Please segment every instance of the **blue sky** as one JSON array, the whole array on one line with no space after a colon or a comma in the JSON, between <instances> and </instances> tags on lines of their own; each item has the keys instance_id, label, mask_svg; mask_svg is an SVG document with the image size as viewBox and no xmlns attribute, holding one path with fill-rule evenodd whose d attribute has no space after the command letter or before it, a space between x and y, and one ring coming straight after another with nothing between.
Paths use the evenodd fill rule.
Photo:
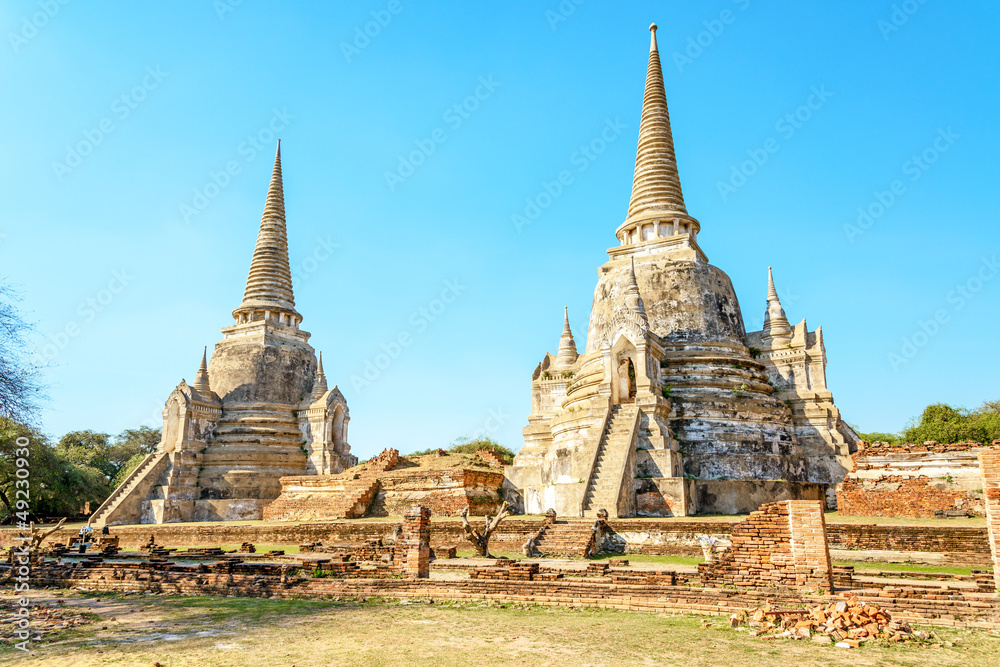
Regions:
<instances>
[{"instance_id":1,"label":"blue sky","mask_svg":"<svg viewBox=\"0 0 1000 667\"><path fill-rule=\"evenodd\" d=\"M997 3L890 2L766 3L755 0L665 3L582 0L497 3L385 1L341 3L261 2L83 3L7 1L0 10L0 129L0 275L23 292L22 310L37 326L50 397L41 423L50 435L87 428L111 432L158 420L164 399L182 377L192 382L203 345L213 346L240 301L269 179L275 137L282 140L290 250L298 308L332 382L342 388L351 408L350 443L362 459L392 445L406 452L485 432L516 449L530 408L529 375L544 353L557 349L564 304L582 350L596 276L627 210L648 50L648 24L656 20L680 171L688 209L703 224L699 241L712 262L732 276L749 330L761 327L770 264L790 320L825 328L829 385L846 420L866 430L896 430L931 401L970 406L996 398L998 309L996 168L1000 86ZM559 191L551 184L565 170L572 180Z\"/></svg>"}]
</instances>

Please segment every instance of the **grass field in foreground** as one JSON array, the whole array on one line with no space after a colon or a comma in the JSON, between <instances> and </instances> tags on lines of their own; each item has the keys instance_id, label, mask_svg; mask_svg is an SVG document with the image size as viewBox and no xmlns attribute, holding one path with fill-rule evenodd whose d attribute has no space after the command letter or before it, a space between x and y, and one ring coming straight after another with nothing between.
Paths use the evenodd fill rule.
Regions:
<instances>
[{"instance_id":1,"label":"grass field in foreground","mask_svg":"<svg viewBox=\"0 0 1000 667\"><path fill-rule=\"evenodd\" d=\"M951 647L934 648L922 643L842 649L801 640L760 641L726 627L725 617L701 617L479 603L460 606L422 601L364 603L243 598L134 596L68 597L67 602L99 615L101 619L35 645L31 656L10 648L0 648L0 663L7 665L144 665L216 667L242 665L366 665L489 666L500 665L724 665L738 667L848 665L856 667L883 665L987 666L999 663L1000 639L985 631L935 629L942 642L957 642Z\"/></svg>"}]
</instances>

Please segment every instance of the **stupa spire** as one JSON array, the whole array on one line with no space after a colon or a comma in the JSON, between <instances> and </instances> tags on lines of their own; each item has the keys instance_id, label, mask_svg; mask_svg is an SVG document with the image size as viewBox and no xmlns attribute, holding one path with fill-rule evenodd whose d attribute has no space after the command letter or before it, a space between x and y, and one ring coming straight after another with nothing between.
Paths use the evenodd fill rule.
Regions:
<instances>
[{"instance_id":1,"label":"stupa spire","mask_svg":"<svg viewBox=\"0 0 1000 667\"><path fill-rule=\"evenodd\" d=\"M279 140L270 183L242 303L233 313L239 319L238 313L245 311L270 311L292 315L297 320L301 319L294 307L294 299L288 255L286 222L283 192L280 146Z\"/></svg>"},{"instance_id":2,"label":"stupa spire","mask_svg":"<svg viewBox=\"0 0 1000 667\"><path fill-rule=\"evenodd\" d=\"M207 345L203 351L203 356L192 387L201 394L208 394L212 392L207 366Z\"/></svg>"},{"instance_id":3,"label":"stupa spire","mask_svg":"<svg viewBox=\"0 0 1000 667\"><path fill-rule=\"evenodd\" d=\"M625 293L625 301L629 308L637 314L645 321L647 317L641 297L637 282L634 265L634 257L630 257L630 263L628 271L628 283Z\"/></svg>"},{"instance_id":4,"label":"stupa spire","mask_svg":"<svg viewBox=\"0 0 1000 667\"><path fill-rule=\"evenodd\" d=\"M762 341L769 342L779 339L791 339L792 331L775 289L772 270L769 265L768 270L768 289L767 302L762 333Z\"/></svg>"},{"instance_id":5,"label":"stupa spire","mask_svg":"<svg viewBox=\"0 0 1000 667\"><path fill-rule=\"evenodd\" d=\"M322 359L322 352L319 352L318 357L318 363L315 378L311 395L312 399L316 400L320 398L327 392L328 388L327 382L323 368Z\"/></svg>"},{"instance_id":6,"label":"stupa spire","mask_svg":"<svg viewBox=\"0 0 1000 667\"><path fill-rule=\"evenodd\" d=\"M557 354L555 365L561 368L570 366L576 361L578 354L575 342L570 327L568 316L568 307L564 307L564 325Z\"/></svg>"},{"instance_id":7,"label":"stupa spire","mask_svg":"<svg viewBox=\"0 0 1000 667\"><path fill-rule=\"evenodd\" d=\"M677 168L668 109L656 39L656 23L650 25L651 41L632 191L628 213L628 220L649 213L675 213L687 216Z\"/></svg>"}]
</instances>

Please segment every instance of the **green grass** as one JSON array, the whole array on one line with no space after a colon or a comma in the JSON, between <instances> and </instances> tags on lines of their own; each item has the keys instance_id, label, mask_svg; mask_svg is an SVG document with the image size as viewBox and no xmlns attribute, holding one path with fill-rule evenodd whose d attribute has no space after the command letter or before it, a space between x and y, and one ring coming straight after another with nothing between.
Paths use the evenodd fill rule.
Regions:
<instances>
[{"instance_id":1,"label":"green grass","mask_svg":"<svg viewBox=\"0 0 1000 667\"><path fill-rule=\"evenodd\" d=\"M701 557L670 556L658 555L630 554L619 555L611 554L602 554L592 560L606 560L610 558L618 558L627 560L631 563L653 563L671 565L682 565L686 566L697 565L705 560Z\"/></svg>"},{"instance_id":2,"label":"green grass","mask_svg":"<svg viewBox=\"0 0 1000 667\"><path fill-rule=\"evenodd\" d=\"M834 511L825 513L826 523L894 525L938 526L961 527L986 527L985 517L929 518L894 517L877 517L842 515Z\"/></svg>"},{"instance_id":3,"label":"green grass","mask_svg":"<svg viewBox=\"0 0 1000 667\"><path fill-rule=\"evenodd\" d=\"M969 575L973 569L985 569L979 568L931 565L921 565L905 563L877 563L861 561L833 560L833 566L854 566L856 574L865 574L869 572L900 572L956 574Z\"/></svg>"}]
</instances>

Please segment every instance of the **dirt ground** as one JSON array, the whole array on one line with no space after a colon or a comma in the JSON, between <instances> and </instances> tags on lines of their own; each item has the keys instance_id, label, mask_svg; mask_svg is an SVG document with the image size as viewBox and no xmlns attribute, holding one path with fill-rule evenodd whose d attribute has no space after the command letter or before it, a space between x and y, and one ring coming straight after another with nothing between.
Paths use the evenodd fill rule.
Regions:
<instances>
[{"instance_id":1,"label":"dirt ground","mask_svg":"<svg viewBox=\"0 0 1000 667\"><path fill-rule=\"evenodd\" d=\"M484 667L495 665L583 665L786 666L850 665L854 667L882 665L995 666L1000 663L1000 635L983 631L935 629L942 647L915 644L840 649L803 640L757 640L727 627L724 617L671 616L582 609L563 609L492 603L442 604L427 600L398 602L280 600L140 595L106 596L57 595L39 592L35 602L52 606L64 616L76 613L83 623L61 630L50 630L25 654L5 642L0 648L0 664L11 665L143 665L147 667L277 665L301 667L317 665L454 665Z\"/></svg>"}]
</instances>

